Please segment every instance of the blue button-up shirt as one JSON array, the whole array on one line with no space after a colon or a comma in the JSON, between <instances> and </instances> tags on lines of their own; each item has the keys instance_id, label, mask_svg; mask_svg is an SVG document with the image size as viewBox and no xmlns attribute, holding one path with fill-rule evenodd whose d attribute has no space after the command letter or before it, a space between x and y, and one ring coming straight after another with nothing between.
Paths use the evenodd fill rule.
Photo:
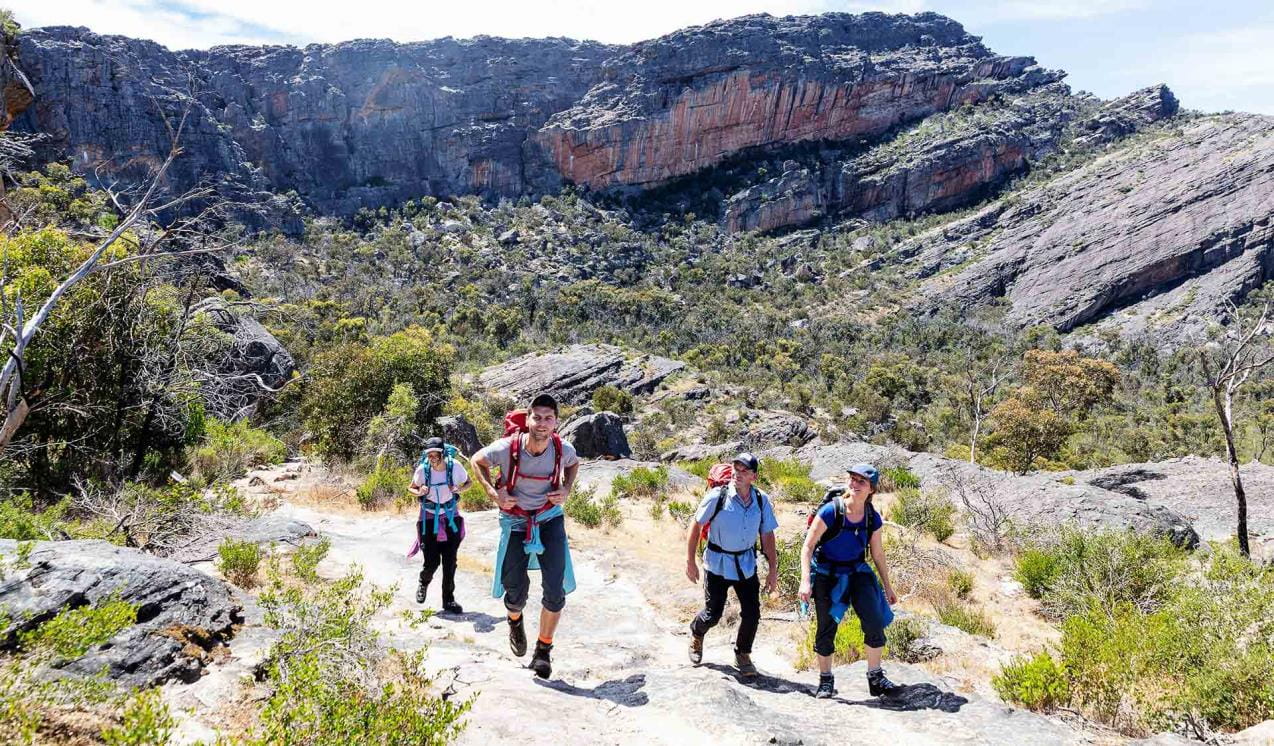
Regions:
<instances>
[{"instance_id":1,"label":"blue button-up shirt","mask_svg":"<svg viewBox=\"0 0 1274 746\"><path fill-rule=\"evenodd\" d=\"M709 490L701 502L696 513L696 522L701 525L711 520L708 538L710 542L730 551L745 550L755 545L760 534L775 532L778 525L769 496L765 495L763 501L757 497L764 494L753 485L753 499L745 508L732 483L725 487L727 499L720 512L713 519L712 514L716 507L719 491L715 489ZM740 580L752 577L757 571L755 554L749 551L737 556L738 565L736 570L736 556L705 549L703 560L706 570L730 580ZM738 574L740 568L744 574L741 579Z\"/></svg>"}]
</instances>

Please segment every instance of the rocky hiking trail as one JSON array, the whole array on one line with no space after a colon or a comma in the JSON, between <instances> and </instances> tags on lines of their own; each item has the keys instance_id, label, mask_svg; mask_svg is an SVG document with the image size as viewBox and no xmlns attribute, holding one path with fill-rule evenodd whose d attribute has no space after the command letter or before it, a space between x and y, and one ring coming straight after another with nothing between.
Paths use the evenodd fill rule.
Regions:
<instances>
[{"instance_id":1,"label":"rocky hiking trail","mask_svg":"<svg viewBox=\"0 0 1274 746\"><path fill-rule=\"evenodd\" d=\"M403 613L440 606L440 580L436 578L424 608L413 600L421 558L405 559L414 528L411 512L363 513L354 508L289 500L303 481L271 488L281 500L274 515L307 523L332 544L318 571L326 579L340 576L357 564L371 584L397 586L392 605L378 614L377 625L390 645L409 651L428 645L428 660L440 686L475 700L459 743L483 744L506 738L531 743L682 743L707 737L725 743L827 744L888 738L892 743L1056 744L1121 742L1016 708L959 687L953 680L895 661L885 661L892 679L908 685L905 695L891 700L870 698L866 689L864 661L837 669L838 698L824 702L811 697L817 674L794 671L793 614L766 610L753 657L763 675L746 684L733 674L734 601L732 597L725 621L707 637L704 664L696 669L686 661L687 624L702 594L681 575L683 544L640 537L640 516L606 532L572 526L572 550L579 589L569 597L554 649L552 678L541 681L509 653L503 604L490 596L490 569L499 532L495 511L469 513L457 578L457 597L466 610L462 615L438 614L413 630ZM213 716L268 648L271 636L245 593L245 625L230 643L229 662L212 666L200 681L166 687L168 701L188 718L178 733L186 742L213 735L204 718L226 728L225 718ZM538 580L534 577L527 619L538 620Z\"/></svg>"}]
</instances>

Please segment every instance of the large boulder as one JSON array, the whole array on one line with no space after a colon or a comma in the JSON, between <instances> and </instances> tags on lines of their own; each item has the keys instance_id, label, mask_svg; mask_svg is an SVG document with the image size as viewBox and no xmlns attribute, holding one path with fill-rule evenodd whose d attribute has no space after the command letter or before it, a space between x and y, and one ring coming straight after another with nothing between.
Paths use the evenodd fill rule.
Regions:
<instances>
[{"instance_id":1,"label":"large boulder","mask_svg":"<svg viewBox=\"0 0 1274 746\"><path fill-rule=\"evenodd\" d=\"M532 353L484 370L478 375L478 382L483 387L522 404L539 392L550 392L565 404L584 404L599 387L610 385L633 394L649 394L668 376L685 367L682 362L651 355L628 356L622 349L609 344L574 345L553 353Z\"/></svg>"},{"instance_id":2,"label":"large boulder","mask_svg":"<svg viewBox=\"0 0 1274 746\"><path fill-rule=\"evenodd\" d=\"M227 352L221 363L219 374L205 383L205 400L211 414L226 418L239 416L245 407L249 406L269 390L278 389L291 379L296 370L295 360L279 341L261 324L253 318L235 313L216 296L201 302L198 307L218 329L231 337Z\"/></svg>"},{"instance_id":3,"label":"large boulder","mask_svg":"<svg viewBox=\"0 0 1274 746\"><path fill-rule=\"evenodd\" d=\"M446 442L455 445L466 457L471 456L479 450L482 446L475 426L462 416L446 416L438 418L437 425L442 429L442 436Z\"/></svg>"},{"instance_id":4,"label":"large boulder","mask_svg":"<svg viewBox=\"0 0 1274 746\"><path fill-rule=\"evenodd\" d=\"M1135 499L1166 507L1188 518L1204 540L1225 540L1236 533L1237 505L1227 463L1219 459L1189 456L1152 463L1129 464L1087 471L1070 472L1065 474L1076 481L1127 495ZM1248 527L1254 550L1261 548L1263 558L1274 553L1274 466L1253 462L1239 468L1247 499Z\"/></svg>"},{"instance_id":5,"label":"large boulder","mask_svg":"<svg viewBox=\"0 0 1274 746\"><path fill-rule=\"evenodd\" d=\"M793 456L811 465L811 477L817 480L841 480L847 466L862 461L875 463L879 467L904 466L921 479L922 488L955 492L958 485L968 485L990 496L1007 510L1010 517L1020 524L1044 526L1075 524L1080 526L1130 530L1169 538L1179 545L1194 548L1200 539L1187 517L1167 507L1089 484L1064 482L1064 475L1041 473L1018 476L927 453L912 453L899 448L860 443L840 443L832 445L810 445L795 451Z\"/></svg>"},{"instance_id":6,"label":"large boulder","mask_svg":"<svg viewBox=\"0 0 1274 746\"><path fill-rule=\"evenodd\" d=\"M180 563L100 541L36 542L25 567L11 568L0 582L0 607L8 612L0 618L0 645L12 647L19 633L36 628L64 610L117 599L137 605L137 622L73 661L57 663L51 674L91 677L103 671L108 679L129 686L148 686L171 680L192 681L200 676L212 650L233 635L233 626L242 620L240 606L233 601L228 584ZM0 557L12 563L18 554L17 542L0 539Z\"/></svg>"},{"instance_id":7,"label":"large boulder","mask_svg":"<svg viewBox=\"0 0 1274 746\"><path fill-rule=\"evenodd\" d=\"M629 458L632 454L624 429L622 419L616 414L609 412L601 412L572 419L561 431L561 436L572 444L581 458Z\"/></svg>"}]
</instances>

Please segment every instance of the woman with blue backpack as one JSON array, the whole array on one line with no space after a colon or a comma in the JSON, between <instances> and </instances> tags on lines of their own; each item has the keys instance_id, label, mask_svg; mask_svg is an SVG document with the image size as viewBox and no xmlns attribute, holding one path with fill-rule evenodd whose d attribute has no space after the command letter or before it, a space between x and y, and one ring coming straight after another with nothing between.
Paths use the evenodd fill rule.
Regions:
<instances>
[{"instance_id":1,"label":"woman with blue backpack","mask_svg":"<svg viewBox=\"0 0 1274 746\"><path fill-rule=\"evenodd\" d=\"M880 532L883 521L870 502L880 480L878 470L870 464L860 463L849 467L844 490L832 490L810 523L802 552L800 599L806 604L813 595L816 614L816 633L814 647L820 671L820 678L815 697L830 698L836 694L831 665L837 628L845 613L851 606L860 621L864 636L868 667L867 676L870 695L877 696L896 694L901 688L886 678L881 667L882 652L886 642L884 629L894 618L890 606L898 601L892 586ZM866 561L868 552L879 575L880 582Z\"/></svg>"},{"instance_id":2,"label":"woman with blue backpack","mask_svg":"<svg viewBox=\"0 0 1274 746\"><path fill-rule=\"evenodd\" d=\"M421 507L417 525L418 544L408 556L414 555L417 548L423 549L424 565L420 573L416 601L424 604L430 582L441 563L443 572L442 591L443 611L459 615L464 610L454 599L458 547L464 538L464 522L458 508L458 494L469 485L469 475L463 466L457 463L455 447L444 443L443 438L433 437L425 441L425 453L415 471L408 491L420 498Z\"/></svg>"}]
</instances>

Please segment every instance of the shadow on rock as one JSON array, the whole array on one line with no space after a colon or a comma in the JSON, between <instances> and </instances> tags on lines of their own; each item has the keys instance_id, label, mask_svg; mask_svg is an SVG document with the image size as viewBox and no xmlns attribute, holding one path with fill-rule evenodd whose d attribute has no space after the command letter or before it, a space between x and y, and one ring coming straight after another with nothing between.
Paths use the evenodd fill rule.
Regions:
<instances>
[{"instance_id":1,"label":"shadow on rock","mask_svg":"<svg viewBox=\"0 0 1274 746\"><path fill-rule=\"evenodd\" d=\"M835 699L841 703L897 711L916 711L929 709L952 713L957 712L969 701L965 698L952 692L946 692L929 683L902 685L900 691L894 694L872 699L856 701L839 698Z\"/></svg>"},{"instance_id":2,"label":"shadow on rock","mask_svg":"<svg viewBox=\"0 0 1274 746\"><path fill-rule=\"evenodd\" d=\"M481 612L469 612L454 614L439 610L436 614L439 619L471 622L476 633L486 633L494 631L496 624L506 621L504 617L497 617Z\"/></svg>"},{"instance_id":3,"label":"shadow on rock","mask_svg":"<svg viewBox=\"0 0 1274 746\"><path fill-rule=\"evenodd\" d=\"M812 687L762 673L750 679L741 677L735 667L727 665L714 663L703 663L702 667L716 671L734 679L739 683L753 689L775 693L783 694L796 692L813 694Z\"/></svg>"},{"instance_id":4,"label":"shadow on rock","mask_svg":"<svg viewBox=\"0 0 1274 746\"><path fill-rule=\"evenodd\" d=\"M590 689L573 686L560 680L545 681L537 678L533 681L538 685L570 695L605 700L627 707L638 707L648 704L649 698L645 692L640 691L646 684L645 674L636 674L624 679L604 682Z\"/></svg>"}]
</instances>

